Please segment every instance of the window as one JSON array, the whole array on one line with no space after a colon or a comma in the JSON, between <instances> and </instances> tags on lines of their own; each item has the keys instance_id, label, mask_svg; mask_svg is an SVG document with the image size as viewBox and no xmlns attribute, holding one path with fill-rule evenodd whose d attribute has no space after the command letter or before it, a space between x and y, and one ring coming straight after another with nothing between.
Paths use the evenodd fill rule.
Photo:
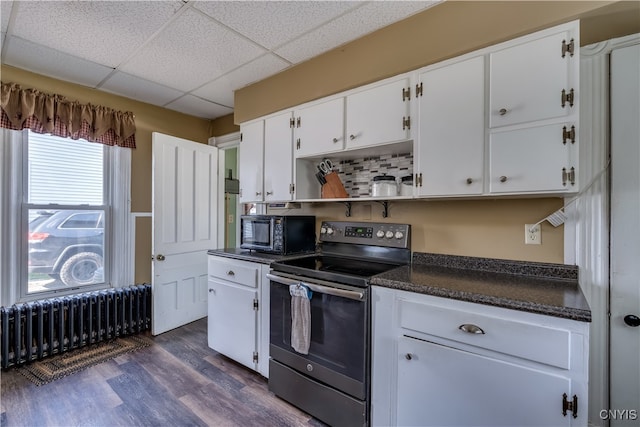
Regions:
<instances>
[{"instance_id":1,"label":"window","mask_svg":"<svg viewBox=\"0 0 640 427\"><path fill-rule=\"evenodd\" d=\"M1 130L4 136L12 132L10 146L0 147L0 166L10 171L9 176L0 177L0 189L10 197L3 199L0 233L3 242L0 275L3 284L2 306L17 302L109 287L130 285L131 262L128 237L130 150L82 140L74 140L24 131ZM5 283L15 284L11 290L5 289Z\"/></svg>"},{"instance_id":2,"label":"window","mask_svg":"<svg viewBox=\"0 0 640 427\"><path fill-rule=\"evenodd\" d=\"M26 248L27 256L27 294L105 283L105 264L108 260L105 244L105 232L109 234L109 224L101 221L108 211L107 198L108 182L105 178L105 171L109 166L105 153L107 146L80 140L73 140L29 132L28 143L24 146L27 162L27 178L24 183L24 209L27 213L30 226ZM38 225L32 226L34 220Z\"/></svg>"}]
</instances>

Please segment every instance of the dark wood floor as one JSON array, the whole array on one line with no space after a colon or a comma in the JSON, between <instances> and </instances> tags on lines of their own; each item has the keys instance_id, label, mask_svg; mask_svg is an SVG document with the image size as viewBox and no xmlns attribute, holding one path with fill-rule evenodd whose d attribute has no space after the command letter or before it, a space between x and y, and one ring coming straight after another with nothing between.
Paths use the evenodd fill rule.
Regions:
<instances>
[{"instance_id":1,"label":"dark wood floor","mask_svg":"<svg viewBox=\"0 0 640 427\"><path fill-rule=\"evenodd\" d=\"M264 378L212 350L207 345L206 318L153 338L154 344L147 348L128 354L42 386L35 386L15 370L1 372L1 426L230 426L322 426L323 424L270 393Z\"/></svg>"}]
</instances>

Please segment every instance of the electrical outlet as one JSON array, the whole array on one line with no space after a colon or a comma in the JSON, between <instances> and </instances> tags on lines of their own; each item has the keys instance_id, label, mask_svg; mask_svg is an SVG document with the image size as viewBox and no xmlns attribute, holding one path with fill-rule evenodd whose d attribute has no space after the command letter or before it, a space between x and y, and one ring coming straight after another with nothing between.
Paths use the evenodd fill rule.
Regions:
<instances>
[{"instance_id":1,"label":"electrical outlet","mask_svg":"<svg viewBox=\"0 0 640 427\"><path fill-rule=\"evenodd\" d=\"M541 228L540 224L525 224L525 244L529 244L540 245L541 243Z\"/></svg>"}]
</instances>

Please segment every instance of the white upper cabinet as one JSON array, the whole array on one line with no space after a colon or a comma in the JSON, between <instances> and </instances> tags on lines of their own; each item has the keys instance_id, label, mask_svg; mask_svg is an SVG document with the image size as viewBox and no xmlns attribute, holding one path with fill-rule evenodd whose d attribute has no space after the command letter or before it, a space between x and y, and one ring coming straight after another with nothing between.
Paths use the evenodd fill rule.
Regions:
<instances>
[{"instance_id":1,"label":"white upper cabinet","mask_svg":"<svg viewBox=\"0 0 640 427\"><path fill-rule=\"evenodd\" d=\"M240 193L240 203L258 202L263 200L263 183L264 171L263 167L264 155L264 123L262 119L251 123L241 125L241 142L239 146L239 158L241 162L239 169Z\"/></svg>"},{"instance_id":2,"label":"white upper cabinet","mask_svg":"<svg viewBox=\"0 0 640 427\"><path fill-rule=\"evenodd\" d=\"M408 77L399 80L373 87L346 96L346 148L351 149L405 140L409 137L411 123L409 118L410 96L410 82Z\"/></svg>"},{"instance_id":3,"label":"white upper cabinet","mask_svg":"<svg viewBox=\"0 0 640 427\"><path fill-rule=\"evenodd\" d=\"M306 107L294 111L295 118L294 133L294 150L296 158L323 154L342 150L344 146L344 98L339 98Z\"/></svg>"},{"instance_id":4,"label":"white upper cabinet","mask_svg":"<svg viewBox=\"0 0 640 427\"><path fill-rule=\"evenodd\" d=\"M293 116L291 111L264 119L264 125L264 200L269 202L278 201L286 201L291 200L292 196L293 154L292 131L291 120Z\"/></svg>"},{"instance_id":5,"label":"white upper cabinet","mask_svg":"<svg viewBox=\"0 0 640 427\"><path fill-rule=\"evenodd\" d=\"M418 137L416 181L418 196L467 195L475 195L483 193L484 156L484 106L485 102L484 79L484 55L432 69L420 74L417 93L418 111Z\"/></svg>"},{"instance_id":6,"label":"white upper cabinet","mask_svg":"<svg viewBox=\"0 0 640 427\"><path fill-rule=\"evenodd\" d=\"M489 184L491 193L523 193L544 191L549 192L577 192L576 179L577 175L574 165L577 159L572 159L572 140L563 136L571 126L561 123L526 128L501 132L492 132L490 136L489 149L490 169Z\"/></svg>"},{"instance_id":7,"label":"white upper cabinet","mask_svg":"<svg viewBox=\"0 0 640 427\"><path fill-rule=\"evenodd\" d=\"M558 27L556 31L547 31L543 34L552 33L538 38L523 37L521 43L490 53L490 128L569 116L578 104L574 98L578 90L577 75L578 60L572 52L577 50L577 37L567 25ZM568 46L573 46L571 53Z\"/></svg>"}]
</instances>

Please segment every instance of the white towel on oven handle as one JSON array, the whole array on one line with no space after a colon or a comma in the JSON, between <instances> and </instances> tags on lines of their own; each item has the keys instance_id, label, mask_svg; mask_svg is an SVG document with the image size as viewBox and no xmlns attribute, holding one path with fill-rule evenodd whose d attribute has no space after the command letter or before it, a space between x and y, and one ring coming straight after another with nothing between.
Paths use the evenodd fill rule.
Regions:
<instances>
[{"instance_id":1,"label":"white towel on oven handle","mask_svg":"<svg viewBox=\"0 0 640 427\"><path fill-rule=\"evenodd\" d=\"M291 345L296 352L303 354L308 354L311 338L311 313L310 300L312 296L312 291L305 285L299 283L288 286L291 297Z\"/></svg>"}]
</instances>

